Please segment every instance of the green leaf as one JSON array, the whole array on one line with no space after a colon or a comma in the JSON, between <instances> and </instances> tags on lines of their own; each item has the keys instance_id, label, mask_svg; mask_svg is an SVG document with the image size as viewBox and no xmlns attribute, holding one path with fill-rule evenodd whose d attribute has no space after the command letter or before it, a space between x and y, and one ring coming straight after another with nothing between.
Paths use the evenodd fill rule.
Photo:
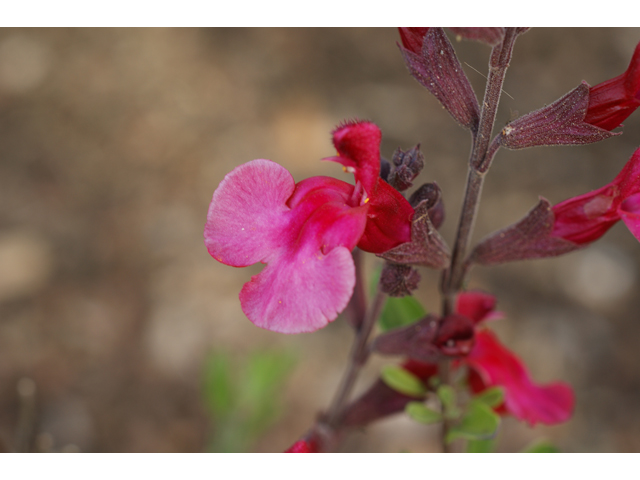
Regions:
<instances>
[{"instance_id":1,"label":"green leaf","mask_svg":"<svg viewBox=\"0 0 640 480\"><path fill-rule=\"evenodd\" d=\"M405 412L414 420L420 423L426 424L430 424L439 422L443 419L441 413L429 408L421 402L409 402L405 408Z\"/></svg>"},{"instance_id":2,"label":"green leaf","mask_svg":"<svg viewBox=\"0 0 640 480\"><path fill-rule=\"evenodd\" d=\"M388 298L382 311L379 321L380 328L385 331L409 325L417 321L426 315L426 312L422 305L412 295L399 298L393 297Z\"/></svg>"},{"instance_id":3,"label":"green leaf","mask_svg":"<svg viewBox=\"0 0 640 480\"><path fill-rule=\"evenodd\" d=\"M396 366L384 366L381 372L381 377L385 384L394 390L409 396L416 397L421 397L426 393L426 389L424 385L418 377L404 369Z\"/></svg>"},{"instance_id":4,"label":"green leaf","mask_svg":"<svg viewBox=\"0 0 640 480\"><path fill-rule=\"evenodd\" d=\"M446 440L449 443L458 438L462 438L470 440L476 440L489 439L496 433L500 420L499 416L493 412L492 408L481 402L473 401L469 403L467 411L464 414L459 424L454 427L450 430Z\"/></svg>"},{"instance_id":5,"label":"green leaf","mask_svg":"<svg viewBox=\"0 0 640 480\"><path fill-rule=\"evenodd\" d=\"M504 399L504 390L500 387L494 387L487 389L475 396L473 400L481 402L491 407L496 407L503 403Z\"/></svg>"},{"instance_id":6,"label":"green leaf","mask_svg":"<svg viewBox=\"0 0 640 480\"><path fill-rule=\"evenodd\" d=\"M455 391L450 385L444 384L439 386L437 390L437 394L445 409L450 409L455 407L456 400Z\"/></svg>"},{"instance_id":7,"label":"green leaf","mask_svg":"<svg viewBox=\"0 0 640 480\"><path fill-rule=\"evenodd\" d=\"M494 451L495 441L490 439L485 440L469 440L467 447L467 453L490 453Z\"/></svg>"},{"instance_id":8,"label":"green leaf","mask_svg":"<svg viewBox=\"0 0 640 480\"><path fill-rule=\"evenodd\" d=\"M533 443L523 450L523 453L560 453L559 449L549 442L545 440L538 440Z\"/></svg>"}]
</instances>

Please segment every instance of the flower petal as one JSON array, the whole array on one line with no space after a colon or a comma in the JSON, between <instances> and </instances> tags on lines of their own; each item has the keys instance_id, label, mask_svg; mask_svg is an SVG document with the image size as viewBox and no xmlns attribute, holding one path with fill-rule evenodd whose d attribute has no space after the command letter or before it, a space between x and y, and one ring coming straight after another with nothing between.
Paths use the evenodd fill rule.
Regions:
<instances>
[{"instance_id":1,"label":"flower petal","mask_svg":"<svg viewBox=\"0 0 640 480\"><path fill-rule=\"evenodd\" d=\"M373 253L383 253L401 244L411 241L411 224L414 213L414 209L402 195L382 179L377 180L376 196L370 197L367 225L358 247L365 251Z\"/></svg>"},{"instance_id":2,"label":"flower petal","mask_svg":"<svg viewBox=\"0 0 640 480\"><path fill-rule=\"evenodd\" d=\"M640 241L640 193L638 193L629 197L621 203L618 211L622 219L633 235Z\"/></svg>"},{"instance_id":3,"label":"flower petal","mask_svg":"<svg viewBox=\"0 0 640 480\"><path fill-rule=\"evenodd\" d=\"M366 220L366 207L351 208L335 202L326 204L314 211L299 230L295 243L280 250L278 254L261 273L245 284L240 294L242 309L249 319L259 327L283 333L298 333L315 331L335 319L346 306L351 296L355 283L355 268L350 252L362 234Z\"/></svg>"},{"instance_id":4,"label":"flower petal","mask_svg":"<svg viewBox=\"0 0 640 480\"><path fill-rule=\"evenodd\" d=\"M303 439L297 441L290 447L282 453L318 453L318 448L316 442L313 440L307 440Z\"/></svg>"},{"instance_id":5,"label":"flower petal","mask_svg":"<svg viewBox=\"0 0 640 480\"><path fill-rule=\"evenodd\" d=\"M248 318L257 326L273 331L290 334L295 333L312 332L325 326L337 316L346 306L351 296L355 283L355 267L349 250L343 247L334 248L327 256L317 252L306 257L296 256L290 259L279 259L269 265L244 286L240 293L241 306Z\"/></svg>"},{"instance_id":6,"label":"flower petal","mask_svg":"<svg viewBox=\"0 0 640 480\"><path fill-rule=\"evenodd\" d=\"M600 189L575 197L566 200L554 206L553 211L555 218L553 229L551 235L582 245L595 241L607 232L621 217L620 206L624 200L640 192L640 147L634 153L614 180Z\"/></svg>"},{"instance_id":7,"label":"flower petal","mask_svg":"<svg viewBox=\"0 0 640 480\"><path fill-rule=\"evenodd\" d=\"M325 160L335 161L343 165L347 171L354 173L355 181L361 183L369 197L375 196L380 172L380 148L382 135L378 126L371 122L355 120L340 124L332 133L334 146L338 152L338 156L325 158Z\"/></svg>"},{"instance_id":8,"label":"flower petal","mask_svg":"<svg viewBox=\"0 0 640 480\"><path fill-rule=\"evenodd\" d=\"M477 290L461 292L456 299L456 304L455 311L460 314L465 316L472 320L475 325L483 321L495 320L504 318L503 312L495 311L496 302L496 296Z\"/></svg>"},{"instance_id":9,"label":"flower petal","mask_svg":"<svg viewBox=\"0 0 640 480\"><path fill-rule=\"evenodd\" d=\"M477 333L475 346L465 361L471 367L477 371L487 387L492 386L501 386L505 388L505 406L508 412L520 419L526 421L532 426L539 422L550 425L560 423L569 419L572 413L575 401L572 389L564 383L555 383L541 386L534 383L521 360L503 346L491 332L487 331Z\"/></svg>"},{"instance_id":10,"label":"flower petal","mask_svg":"<svg viewBox=\"0 0 640 480\"><path fill-rule=\"evenodd\" d=\"M267 261L270 255L282 242L282 233L286 230L291 218L287 215L290 209L285 203L294 191L295 183L290 173L283 167L269 160L260 159L243 164L227 174L214 193L209 209L204 233L205 243L210 254L217 260L225 264L237 267L241 267Z\"/></svg>"},{"instance_id":11,"label":"flower petal","mask_svg":"<svg viewBox=\"0 0 640 480\"><path fill-rule=\"evenodd\" d=\"M608 130L612 130L617 127L640 106L640 42L636 47L628 68L624 73L590 88L589 105L585 119L586 123Z\"/></svg>"}]
</instances>

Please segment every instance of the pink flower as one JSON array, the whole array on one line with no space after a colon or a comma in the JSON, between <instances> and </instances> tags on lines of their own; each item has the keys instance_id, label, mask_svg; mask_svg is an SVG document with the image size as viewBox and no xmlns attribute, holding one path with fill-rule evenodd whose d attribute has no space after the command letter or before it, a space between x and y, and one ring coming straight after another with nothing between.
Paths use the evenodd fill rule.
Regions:
<instances>
[{"instance_id":1,"label":"pink flower","mask_svg":"<svg viewBox=\"0 0 640 480\"><path fill-rule=\"evenodd\" d=\"M238 268L260 262L268 265L245 285L240 292L241 307L248 318L259 327L283 333L295 333L315 331L333 320L347 305L355 284L355 270L350 251L357 245L366 250L378 253L410 240L410 229L413 210L403 196L373 175L380 169L380 130L371 122L353 122L340 126L334 133L334 142L340 154L339 160L356 174L357 186L329 177L312 177L296 184L288 171L270 160L255 160L236 168L226 176L215 191L209 208L204 235L208 251L218 261Z\"/></svg>"},{"instance_id":2,"label":"pink flower","mask_svg":"<svg viewBox=\"0 0 640 480\"><path fill-rule=\"evenodd\" d=\"M572 198L553 206L553 211L555 218L551 236L561 238L572 242L578 245L585 245L598 239L621 218L634 236L640 240L640 147L635 152L622 170L612 182L595 191Z\"/></svg>"},{"instance_id":3,"label":"pink flower","mask_svg":"<svg viewBox=\"0 0 640 480\"><path fill-rule=\"evenodd\" d=\"M624 120L640 106L640 42L635 50L628 68L623 74L592 87L589 92L589 105L584 122L610 131L621 125Z\"/></svg>"}]
</instances>

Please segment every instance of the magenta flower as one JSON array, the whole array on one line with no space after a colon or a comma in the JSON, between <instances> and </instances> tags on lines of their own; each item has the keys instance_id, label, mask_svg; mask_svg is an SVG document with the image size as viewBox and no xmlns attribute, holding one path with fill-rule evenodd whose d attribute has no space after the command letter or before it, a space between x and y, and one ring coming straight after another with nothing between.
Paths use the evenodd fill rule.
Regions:
<instances>
[{"instance_id":1,"label":"magenta flower","mask_svg":"<svg viewBox=\"0 0 640 480\"><path fill-rule=\"evenodd\" d=\"M307 440L303 439L297 441L290 447L282 453L319 453L317 443L313 440Z\"/></svg>"},{"instance_id":2,"label":"magenta flower","mask_svg":"<svg viewBox=\"0 0 640 480\"><path fill-rule=\"evenodd\" d=\"M640 147L635 152L622 170L612 182L595 191L572 198L553 206L553 211L555 218L551 236L561 238L579 245L585 245L598 239L621 218L634 236L640 241Z\"/></svg>"},{"instance_id":3,"label":"magenta flower","mask_svg":"<svg viewBox=\"0 0 640 480\"><path fill-rule=\"evenodd\" d=\"M356 174L356 186L328 177L312 177L296 184L288 171L270 160L255 160L236 168L224 178L215 192L209 208L204 235L208 251L218 261L238 268L260 262L268 265L245 285L240 292L241 307L248 318L259 327L283 333L311 332L323 327L335 318L347 305L355 284L355 270L350 251L357 245L364 250L379 253L410 240L410 232L413 210L404 197L376 176L380 166L380 129L370 122L353 122L340 126L334 133L334 140L340 156L335 158Z\"/></svg>"},{"instance_id":4,"label":"magenta flower","mask_svg":"<svg viewBox=\"0 0 640 480\"><path fill-rule=\"evenodd\" d=\"M454 363L454 368L469 367L469 385L477 392L493 386L498 386L504 388L504 404L497 409L499 413L508 413L534 426L538 422L551 425L566 421L571 415L574 405L574 396L570 387L563 383L540 385L533 382L529 373L519 358L500 343L494 334L479 325L483 322L502 318L502 313L495 311L496 300L494 296L478 291L470 291L459 294L456 304L456 317L463 317L471 324L475 325L472 345L467 356L463 356ZM349 407L344 423L353 426L362 426L379 418L403 410L407 403L416 399L392 390L380 380L372 388ZM411 358L403 363L402 367L425 382L438 374L438 364Z\"/></svg>"},{"instance_id":5,"label":"magenta flower","mask_svg":"<svg viewBox=\"0 0 640 480\"><path fill-rule=\"evenodd\" d=\"M592 87L589 91L589 105L584 122L610 131L617 127L640 106L640 42L636 47L628 68L623 74Z\"/></svg>"},{"instance_id":6,"label":"magenta flower","mask_svg":"<svg viewBox=\"0 0 640 480\"><path fill-rule=\"evenodd\" d=\"M503 409L517 418L526 421L532 426L539 422L544 424L551 425L564 422L570 418L575 402L573 391L568 385L560 382L544 385L538 385L532 381L529 373L520 359L500 343L495 335L490 330L483 330L476 334L474 348L464 361L478 376L470 375L470 382L473 389L477 391L481 391L489 387L496 386L503 387L505 393Z\"/></svg>"}]
</instances>

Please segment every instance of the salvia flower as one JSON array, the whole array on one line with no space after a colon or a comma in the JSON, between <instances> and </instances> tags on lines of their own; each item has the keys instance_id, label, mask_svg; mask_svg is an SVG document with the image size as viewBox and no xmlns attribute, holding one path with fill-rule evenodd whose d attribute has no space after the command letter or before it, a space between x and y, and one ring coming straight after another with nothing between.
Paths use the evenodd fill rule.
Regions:
<instances>
[{"instance_id":1,"label":"salvia flower","mask_svg":"<svg viewBox=\"0 0 640 480\"><path fill-rule=\"evenodd\" d=\"M589 88L589 104L585 120L588 123L606 130L612 130L617 127L640 106L640 42L636 47L630 63L626 71L623 74Z\"/></svg>"},{"instance_id":2,"label":"salvia flower","mask_svg":"<svg viewBox=\"0 0 640 480\"><path fill-rule=\"evenodd\" d=\"M479 391L495 386L503 387L505 392L503 409L517 418L526 421L532 426L538 423L550 425L565 422L570 418L575 401L572 389L567 385L560 382L544 385L538 385L533 382L523 363L516 355L501 344L493 333L488 330L477 332L474 348L464 361L473 371L476 375L471 375L470 382L473 389Z\"/></svg>"},{"instance_id":3,"label":"salvia flower","mask_svg":"<svg viewBox=\"0 0 640 480\"><path fill-rule=\"evenodd\" d=\"M632 156L622 170L613 181L599 189L564 201L553 206L544 198L520 221L488 236L476 245L467 262L485 265L495 265L518 260L559 256L583 248L602 237L612 226L620 220L624 222L635 237L640 241L640 147Z\"/></svg>"},{"instance_id":4,"label":"salvia flower","mask_svg":"<svg viewBox=\"0 0 640 480\"><path fill-rule=\"evenodd\" d=\"M635 152L622 170L612 182L597 190L564 201L554 206L553 211L555 218L551 236L561 238L579 245L585 245L598 239L618 221L622 219L634 236L640 240L640 147Z\"/></svg>"},{"instance_id":5,"label":"salvia flower","mask_svg":"<svg viewBox=\"0 0 640 480\"><path fill-rule=\"evenodd\" d=\"M209 209L204 233L207 250L218 261L238 268L260 262L268 265L245 285L239 294L243 311L254 324L265 329L285 333L309 332L321 328L334 319L347 305L355 284L355 269L350 251L357 245L367 251L379 253L410 240L413 209L401 194L377 177L380 166L380 130L373 123L355 121L340 126L333 134L339 157L334 157L356 176L356 186L328 177L312 177L296 184L288 170L271 161L259 159L237 167L225 177L214 193Z\"/></svg>"},{"instance_id":6,"label":"salvia flower","mask_svg":"<svg viewBox=\"0 0 640 480\"><path fill-rule=\"evenodd\" d=\"M477 291L459 293L456 304L456 314L451 317L466 318L468 323L476 327L473 344L466 356L461 356L454 364L454 368L468 367L470 385L477 392L493 386L503 387L505 393L503 405L499 406L498 411L502 413L508 413L533 425L540 423L551 425L567 421L574 408L574 396L570 387L563 383L556 383L541 385L535 383L521 360L499 342L495 335L481 326L485 322L503 317L501 313L495 310L495 297L486 293ZM403 410L407 403L416 399L392 390L380 380L366 393L349 407L346 418L352 426L362 426L369 422L390 414ZM438 365L436 361L425 361L417 357L410 357L402 367L425 382L438 374ZM417 334L427 340L436 339L441 334L425 335L426 328L417 328ZM432 315L426 320L436 325L435 319Z\"/></svg>"}]
</instances>

